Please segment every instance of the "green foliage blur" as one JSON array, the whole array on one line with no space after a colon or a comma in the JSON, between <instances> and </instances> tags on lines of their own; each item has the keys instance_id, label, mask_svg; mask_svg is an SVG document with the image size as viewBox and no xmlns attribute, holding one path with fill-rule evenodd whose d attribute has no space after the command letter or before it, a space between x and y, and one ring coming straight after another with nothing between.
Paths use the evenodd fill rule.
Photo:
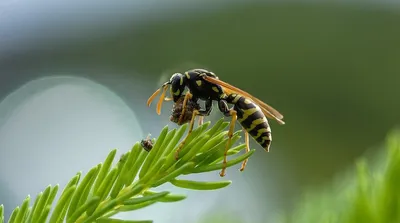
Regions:
<instances>
[{"instance_id":1,"label":"green foliage blur","mask_svg":"<svg viewBox=\"0 0 400 223\"><path fill-rule=\"evenodd\" d=\"M331 223L338 222L342 223L365 222L371 223L388 222L400 222L400 197L398 190L400 183L400 131L397 130L390 133L386 141L386 153L383 158L376 162L368 162L364 159L360 159L357 163L357 172L353 171L338 178L338 182L328 186L317 192L309 192L296 207L295 212L289 215L283 216L283 222L294 222L298 223L307 222L327 222Z\"/></svg>"}]
</instances>

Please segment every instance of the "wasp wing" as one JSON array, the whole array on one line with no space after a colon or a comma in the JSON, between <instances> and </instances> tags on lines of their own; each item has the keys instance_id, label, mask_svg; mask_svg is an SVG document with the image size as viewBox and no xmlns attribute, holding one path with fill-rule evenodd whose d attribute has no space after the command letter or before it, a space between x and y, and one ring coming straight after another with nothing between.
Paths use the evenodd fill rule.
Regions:
<instances>
[{"instance_id":1,"label":"wasp wing","mask_svg":"<svg viewBox=\"0 0 400 223\"><path fill-rule=\"evenodd\" d=\"M272 113L270 109L272 108L273 109L271 106L267 105L269 107L267 108L266 108L257 103L256 104L258 105L265 116L271 119L275 119L279 124L285 124L285 122ZM233 90L227 88L223 88L225 93L228 94L234 93L243 95L250 99L250 100L255 101L253 95L252 97L237 91L233 91ZM283 118L282 114L281 117Z\"/></svg>"},{"instance_id":2,"label":"wasp wing","mask_svg":"<svg viewBox=\"0 0 400 223\"><path fill-rule=\"evenodd\" d=\"M265 115L270 118L274 119L280 124L284 124L286 123L280 119L283 119L283 115L281 114L275 109L269 105L259 99L244 91L225 82L208 76L203 76L203 78L207 81L212 83L217 84L225 88L224 90L227 94L236 93L244 96L247 97L259 105L264 114Z\"/></svg>"}]
</instances>

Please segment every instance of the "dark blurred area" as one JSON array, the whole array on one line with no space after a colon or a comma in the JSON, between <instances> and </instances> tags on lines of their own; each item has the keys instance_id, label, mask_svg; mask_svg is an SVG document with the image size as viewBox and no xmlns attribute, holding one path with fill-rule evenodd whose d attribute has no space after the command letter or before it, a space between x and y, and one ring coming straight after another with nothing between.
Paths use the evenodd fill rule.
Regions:
<instances>
[{"instance_id":1,"label":"dark blurred area","mask_svg":"<svg viewBox=\"0 0 400 223\"><path fill-rule=\"evenodd\" d=\"M147 108L145 102L150 94L157 88L163 73L165 80L174 72L183 72L187 69L199 67L211 70L223 80L249 92L279 110L285 117L286 125L280 126L271 120L273 139L271 151L267 154L252 140L251 147L259 149L251 159L245 172L236 174L249 185L248 190L236 192L257 194L255 203L262 204L265 200L265 206L272 211L290 210L299 195L307 188L317 186L329 181L339 172L346 170L354 160L369 149L379 148L387 132L399 124L400 66L400 10L394 6L367 4L266 3L228 4L214 8L210 2L211 11L205 7L173 8L160 19L146 19L146 14L137 18L126 18L116 31L93 32L93 36L86 34L85 38L76 38L73 43L65 39L46 44L46 34L29 48L15 50L9 49L0 51L0 98L4 98L23 84L33 79L52 73L66 72L94 80L106 86L119 95L139 116L144 131L157 133L162 125L157 123L161 118L155 114L155 108ZM264 207L258 204L257 209L262 219L270 220L267 212L263 213ZM0 204L4 200L3 189L0 193ZM145 85L134 84L138 81L149 83ZM5 148L0 148L4 155Z\"/></svg>"}]
</instances>

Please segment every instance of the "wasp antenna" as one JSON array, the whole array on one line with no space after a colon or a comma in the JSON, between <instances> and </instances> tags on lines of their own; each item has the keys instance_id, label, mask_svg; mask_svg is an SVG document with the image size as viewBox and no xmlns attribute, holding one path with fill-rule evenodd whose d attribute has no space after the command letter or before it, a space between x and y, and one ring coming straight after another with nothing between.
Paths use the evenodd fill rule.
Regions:
<instances>
[{"instance_id":1,"label":"wasp antenna","mask_svg":"<svg viewBox=\"0 0 400 223\"><path fill-rule=\"evenodd\" d=\"M161 110L162 104L164 100L166 92L167 88L168 90L168 85L164 85L166 86L163 86L163 90L159 100L157 104L157 114L159 115L161 114Z\"/></svg>"},{"instance_id":2,"label":"wasp antenna","mask_svg":"<svg viewBox=\"0 0 400 223\"><path fill-rule=\"evenodd\" d=\"M147 106L149 107L151 103L154 99L159 93L161 89L160 88L158 89L151 95L147 101Z\"/></svg>"}]
</instances>

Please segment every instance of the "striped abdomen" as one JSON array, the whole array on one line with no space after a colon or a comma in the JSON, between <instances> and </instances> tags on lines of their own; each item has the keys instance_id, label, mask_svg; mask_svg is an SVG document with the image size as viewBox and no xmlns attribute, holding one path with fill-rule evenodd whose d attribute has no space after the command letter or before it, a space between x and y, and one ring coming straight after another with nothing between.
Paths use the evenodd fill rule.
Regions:
<instances>
[{"instance_id":1,"label":"striped abdomen","mask_svg":"<svg viewBox=\"0 0 400 223\"><path fill-rule=\"evenodd\" d=\"M231 99L229 103L234 104L234 109L236 110L237 114L238 121L251 136L268 152L272 140L271 131L269 124L267 119L259 107L255 103L248 99L239 95L235 94L228 97Z\"/></svg>"}]
</instances>

